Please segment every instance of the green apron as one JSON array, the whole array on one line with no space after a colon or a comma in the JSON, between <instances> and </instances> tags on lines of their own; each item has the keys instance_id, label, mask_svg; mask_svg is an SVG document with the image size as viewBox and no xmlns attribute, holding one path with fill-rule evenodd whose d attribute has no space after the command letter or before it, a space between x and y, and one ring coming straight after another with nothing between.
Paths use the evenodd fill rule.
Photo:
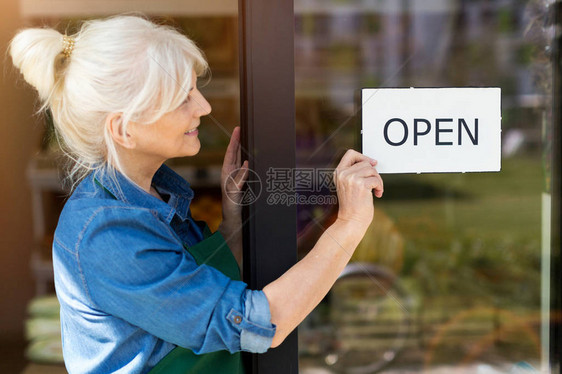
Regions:
<instances>
[{"instance_id":1,"label":"green apron","mask_svg":"<svg viewBox=\"0 0 562 374\"><path fill-rule=\"evenodd\" d=\"M236 374L245 374L240 352L231 354L226 350L197 355L188 349L180 347L176 347L157 364L149 373L150 374ZM240 280L240 275L238 266L235 259L220 233L211 234L208 226L205 226L204 235L205 239L191 247L184 245L194 258L199 266L204 263L217 269L233 280Z\"/></svg>"},{"instance_id":2,"label":"green apron","mask_svg":"<svg viewBox=\"0 0 562 374\"><path fill-rule=\"evenodd\" d=\"M232 354L225 350L205 354L197 355L187 348L177 347L170 352L155 366L150 370L149 374L245 374L240 351ZM198 265L205 264L214 267L233 280L241 280L238 265L228 246L219 232L212 234L206 223L203 231L204 239L193 246L189 247L184 243L184 247L194 258ZM96 179L95 182L115 199L117 198L109 191Z\"/></svg>"}]
</instances>

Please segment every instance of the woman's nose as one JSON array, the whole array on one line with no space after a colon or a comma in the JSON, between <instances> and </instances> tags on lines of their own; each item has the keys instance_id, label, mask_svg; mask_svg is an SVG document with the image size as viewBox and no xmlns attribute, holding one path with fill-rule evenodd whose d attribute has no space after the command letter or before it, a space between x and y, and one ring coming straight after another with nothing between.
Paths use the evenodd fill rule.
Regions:
<instances>
[{"instance_id":1,"label":"woman's nose","mask_svg":"<svg viewBox=\"0 0 562 374\"><path fill-rule=\"evenodd\" d=\"M199 103L199 110L198 108L197 113L198 117L205 116L211 113L212 109L210 104L209 103L202 94L199 94L200 98L196 101Z\"/></svg>"}]
</instances>

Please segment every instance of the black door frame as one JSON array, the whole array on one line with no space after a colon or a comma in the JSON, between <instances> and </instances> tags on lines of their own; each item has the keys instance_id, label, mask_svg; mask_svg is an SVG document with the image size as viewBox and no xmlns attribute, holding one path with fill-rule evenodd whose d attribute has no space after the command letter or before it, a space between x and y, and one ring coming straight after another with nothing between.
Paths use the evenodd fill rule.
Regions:
<instances>
[{"instance_id":1,"label":"black door frame","mask_svg":"<svg viewBox=\"0 0 562 374\"><path fill-rule=\"evenodd\" d=\"M266 202L267 171L270 167L289 169L295 168L295 100L294 67L294 19L293 0L269 0L263 1L239 0L240 104L243 157L249 160L249 168L259 176L262 193L255 202L244 207L243 215L244 251L244 281L253 289L260 289L279 277L297 261L297 239L296 206L272 205ZM280 346L263 354L246 355L245 360L249 373L286 374L298 373L298 357L297 334L295 330Z\"/></svg>"}]
</instances>

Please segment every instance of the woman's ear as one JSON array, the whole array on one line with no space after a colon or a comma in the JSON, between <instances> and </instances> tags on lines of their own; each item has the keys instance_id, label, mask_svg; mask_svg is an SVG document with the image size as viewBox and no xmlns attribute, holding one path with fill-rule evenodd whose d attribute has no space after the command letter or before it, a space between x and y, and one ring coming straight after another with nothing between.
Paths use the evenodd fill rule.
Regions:
<instances>
[{"instance_id":1,"label":"woman's ear","mask_svg":"<svg viewBox=\"0 0 562 374\"><path fill-rule=\"evenodd\" d=\"M135 147L135 143L133 138L125 129L123 125L122 117L122 113L109 113L106 118L105 125L114 142L120 145L125 148L131 149Z\"/></svg>"}]
</instances>

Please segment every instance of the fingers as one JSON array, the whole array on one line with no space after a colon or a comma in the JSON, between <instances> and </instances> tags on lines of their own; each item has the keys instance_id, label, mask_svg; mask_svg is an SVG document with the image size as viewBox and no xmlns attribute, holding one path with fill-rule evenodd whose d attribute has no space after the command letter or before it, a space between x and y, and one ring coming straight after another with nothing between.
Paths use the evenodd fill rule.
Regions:
<instances>
[{"instance_id":1,"label":"fingers","mask_svg":"<svg viewBox=\"0 0 562 374\"><path fill-rule=\"evenodd\" d=\"M240 188L242 187L246 180L248 175L248 160L245 160L243 164L234 179L237 186Z\"/></svg>"},{"instance_id":2,"label":"fingers","mask_svg":"<svg viewBox=\"0 0 562 374\"><path fill-rule=\"evenodd\" d=\"M240 126L236 126L231 136L230 141L225 154L224 164L237 166L240 165Z\"/></svg>"},{"instance_id":3,"label":"fingers","mask_svg":"<svg viewBox=\"0 0 562 374\"><path fill-rule=\"evenodd\" d=\"M241 161L241 149L242 147L240 145L240 141L238 144L237 151L236 164L237 166L240 165Z\"/></svg>"},{"instance_id":4,"label":"fingers","mask_svg":"<svg viewBox=\"0 0 562 374\"><path fill-rule=\"evenodd\" d=\"M378 174L377 176L369 177L370 178L365 178L365 181L366 187L372 189L374 193L377 198L381 198L383 194L384 190L384 187L382 178Z\"/></svg>"},{"instance_id":5,"label":"fingers","mask_svg":"<svg viewBox=\"0 0 562 374\"><path fill-rule=\"evenodd\" d=\"M346 169L340 170L336 170L336 174L337 172L341 178L362 178L374 176L379 176L378 171L369 162L364 161L357 163L350 167Z\"/></svg>"},{"instance_id":6,"label":"fingers","mask_svg":"<svg viewBox=\"0 0 562 374\"><path fill-rule=\"evenodd\" d=\"M351 166L356 163L364 161L369 162L373 163L371 164L376 164L376 161L367 156L364 155L352 149L349 149L344 155L340 161L340 162L337 167L338 169L341 168L346 168Z\"/></svg>"},{"instance_id":7,"label":"fingers","mask_svg":"<svg viewBox=\"0 0 562 374\"><path fill-rule=\"evenodd\" d=\"M364 169L359 172L348 176L347 178L352 182L357 183L366 187L370 189L374 190L376 196L381 198L384 191L384 184L381 176L373 168L374 173Z\"/></svg>"},{"instance_id":8,"label":"fingers","mask_svg":"<svg viewBox=\"0 0 562 374\"><path fill-rule=\"evenodd\" d=\"M348 168L339 170L340 174L344 175L347 174L355 174L359 173L362 175L366 175L370 173L371 172L376 172L376 170L372 164L370 162L366 161L362 161L357 163L356 163L349 167Z\"/></svg>"},{"instance_id":9,"label":"fingers","mask_svg":"<svg viewBox=\"0 0 562 374\"><path fill-rule=\"evenodd\" d=\"M336 170L337 175L337 179L353 183L357 183L370 189L373 189L376 197L382 197L384 189L384 184L381 176L370 161L360 161L347 168L339 170Z\"/></svg>"},{"instance_id":10,"label":"fingers","mask_svg":"<svg viewBox=\"0 0 562 374\"><path fill-rule=\"evenodd\" d=\"M235 137L236 141L236 156L235 165L240 168L241 162L241 148L240 144L241 134L241 130L240 126L236 126L234 130L233 131L233 136L231 137Z\"/></svg>"}]
</instances>

